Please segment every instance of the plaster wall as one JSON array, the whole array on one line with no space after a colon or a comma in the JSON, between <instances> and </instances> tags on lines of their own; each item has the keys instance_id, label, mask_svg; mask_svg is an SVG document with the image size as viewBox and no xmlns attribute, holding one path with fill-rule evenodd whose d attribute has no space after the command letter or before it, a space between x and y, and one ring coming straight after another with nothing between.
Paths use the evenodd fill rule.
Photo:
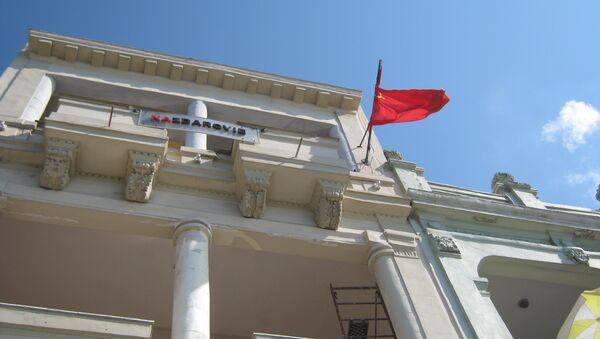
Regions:
<instances>
[{"instance_id":1,"label":"plaster wall","mask_svg":"<svg viewBox=\"0 0 600 339\"><path fill-rule=\"evenodd\" d=\"M497 236L488 236L447 230L442 221L427 222L427 232L431 235L452 237L460 252L459 256L438 251L434 260L441 264L440 282L448 285L450 292L449 299L455 295L459 302L461 308L454 313L463 313L478 338L509 338L513 337L498 312L489 294L487 276L502 276L542 282L565 284L565 286L583 286L598 278L579 271L576 263L569 258L562 247L557 246L546 243L517 240L507 234L503 234L499 231ZM531 263L529 268L519 269L518 265L505 264L501 265L484 265L494 258L503 258ZM588 252L590 256L589 269L600 269L600 262L598 253ZM553 264L552 269L547 269L540 273L538 267Z\"/></svg>"}]
</instances>

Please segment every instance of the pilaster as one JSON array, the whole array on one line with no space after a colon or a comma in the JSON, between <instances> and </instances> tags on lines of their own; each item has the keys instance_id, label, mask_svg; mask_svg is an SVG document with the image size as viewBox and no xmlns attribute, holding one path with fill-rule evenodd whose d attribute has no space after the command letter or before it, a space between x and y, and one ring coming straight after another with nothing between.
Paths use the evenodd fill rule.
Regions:
<instances>
[{"instance_id":1,"label":"pilaster","mask_svg":"<svg viewBox=\"0 0 600 339\"><path fill-rule=\"evenodd\" d=\"M342 214L342 202L344 195L346 184L342 182L323 180L318 180L313 195L312 203L316 222L319 227L326 229L337 230L341 220Z\"/></svg>"},{"instance_id":2,"label":"pilaster","mask_svg":"<svg viewBox=\"0 0 600 339\"><path fill-rule=\"evenodd\" d=\"M531 185L524 183L516 182L514 177L509 173L498 172L494 176L492 182L492 189L495 194L504 194L508 196L510 200L517 204L524 206L545 209L545 205L537 199L537 191Z\"/></svg>"},{"instance_id":3,"label":"pilaster","mask_svg":"<svg viewBox=\"0 0 600 339\"><path fill-rule=\"evenodd\" d=\"M126 183L125 196L127 200L138 202L148 202L150 199L154 182L159 169L161 157L159 154L135 151L131 150L129 154Z\"/></svg>"},{"instance_id":4,"label":"pilaster","mask_svg":"<svg viewBox=\"0 0 600 339\"><path fill-rule=\"evenodd\" d=\"M383 151L386 157L390 166L391 166L399 181L402 191L406 193L410 189L417 189L419 190L432 191L427 181L423 176L424 172L423 168L417 167L415 163L404 161L401 154L395 151Z\"/></svg>"},{"instance_id":5,"label":"pilaster","mask_svg":"<svg viewBox=\"0 0 600 339\"><path fill-rule=\"evenodd\" d=\"M69 182L71 177L75 173L77 156L79 142L51 137L46 139L46 150L44 164L40 178L40 186L44 188L55 190L61 190L65 189Z\"/></svg>"}]
</instances>

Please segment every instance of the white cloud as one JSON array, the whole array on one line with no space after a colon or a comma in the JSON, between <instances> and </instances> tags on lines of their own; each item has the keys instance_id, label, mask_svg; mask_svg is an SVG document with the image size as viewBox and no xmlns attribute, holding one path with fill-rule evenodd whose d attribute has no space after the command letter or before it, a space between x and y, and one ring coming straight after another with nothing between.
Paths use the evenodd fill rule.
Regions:
<instances>
[{"instance_id":1,"label":"white cloud","mask_svg":"<svg viewBox=\"0 0 600 339\"><path fill-rule=\"evenodd\" d=\"M575 150L577 147L586 143L586 138L600 128L600 113L590 104L579 101L568 101L563 106L557 118L546 123L543 127L542 134L546 141L554 142L559 136L562 140L562 145L571 151Z\"/></svg>"},{"instance_id":2,"label":"white cloud","mask_svg":"<svg viewBox=\"0 0 600 339\"><path fill-rule=\"evenodd\" d=\"M570 174L566 177L568 182L571 186L578 185L590 182L594 185L600 184L600 172L595 170L590 170L585 173ZM595 185L594 188L595 190Z\"/></svg>"}]
</instances>

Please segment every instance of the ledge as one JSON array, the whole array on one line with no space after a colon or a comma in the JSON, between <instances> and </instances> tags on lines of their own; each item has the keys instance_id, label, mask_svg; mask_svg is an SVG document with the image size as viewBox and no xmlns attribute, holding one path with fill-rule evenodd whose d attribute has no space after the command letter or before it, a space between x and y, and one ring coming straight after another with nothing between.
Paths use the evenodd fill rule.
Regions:
<instances>
[{"instance_id":1,"label":"ledge","mask_svg":"<svg viewBox=\"0 0 600 339\"><path fill-rule=\"evenodd\" d=\"M589 230L596 231L600 230L600 215L579 214L562 212L536 208L512 205L507 203L466 196L459 196L450 193L432 192L410 189L409 196L413 199L412 205L416 212L424 211L460 219L470 219L470 223L483 224L481 223L491 224L495 228L501 225L508 225L516 228L515 221L517 220L526 224L533 223L533 227L539 230L551 226L581 230Z\"/></svg>"},{"instance_id":2,"label":"ledge","mask_svg":"<svg viewBox=\"0 0 600 339\"><path fill-rule=\"evenodd\" d=\"M61 333L60 337L66 334L70 336L75 335L128 338L150 338L152 333L152 326L155 321L95 314L69 311L46 308L12 304L0 303L0 327L7 327L32 331L39 332Z\"/></svg>"},{"instance_id":3,"label":"ledge","mask_svg":"<svg viewBox=\"0 0 600 339\"><path fill-rule=\"evenodd\" d=\"M395 195L382 194L370 192L347 189L344 196L344 208L353 212L371 214L379 214L405 218L411 213L410 199Z\"/></svg>"}]
</instances>

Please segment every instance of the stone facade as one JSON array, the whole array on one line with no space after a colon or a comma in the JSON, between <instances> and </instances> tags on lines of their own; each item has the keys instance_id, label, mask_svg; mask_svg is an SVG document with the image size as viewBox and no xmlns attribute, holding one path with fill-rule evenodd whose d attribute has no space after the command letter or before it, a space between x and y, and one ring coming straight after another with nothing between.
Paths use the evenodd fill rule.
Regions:
<instances>
[{"instance_id":1,"label":"stone facade","mask_svg":"<svg viewBox=\"0 0 600 339\"><path fill-rule=\"evenodd\" d=\"M398 338L510 338L514 333L533 339L551 325L520 327L510 318L521 313L534 322L543 303L537 292L556 285L571 292L598 282L600 212L539 201L536 190L505 172L494 175L492 192L481 192L426 180L423 169L396 152L374 147L369 164L357 164L365 150L357 148L367 126L359 91L67 36L31 30L27 46L0 78L1 98L0 191L0 258L14 258L0 263L2 301L42 306L67 304L78 310L148 317L156 322L119 319L66 313L60 316L96 320L120 337L149 337L164 339L196 335L216 339L240 338L261 328L274 328L304 337L333 338L341 335L329 298L332 285L375 286L386 304L386 314ZM257 132L257 139L243 140L192 130L195 125L212 122L212 126L237 125ZM138 124L146 107L162 110L189 125L160 121L151 126Z\"/></svg>"}]
</instances>

